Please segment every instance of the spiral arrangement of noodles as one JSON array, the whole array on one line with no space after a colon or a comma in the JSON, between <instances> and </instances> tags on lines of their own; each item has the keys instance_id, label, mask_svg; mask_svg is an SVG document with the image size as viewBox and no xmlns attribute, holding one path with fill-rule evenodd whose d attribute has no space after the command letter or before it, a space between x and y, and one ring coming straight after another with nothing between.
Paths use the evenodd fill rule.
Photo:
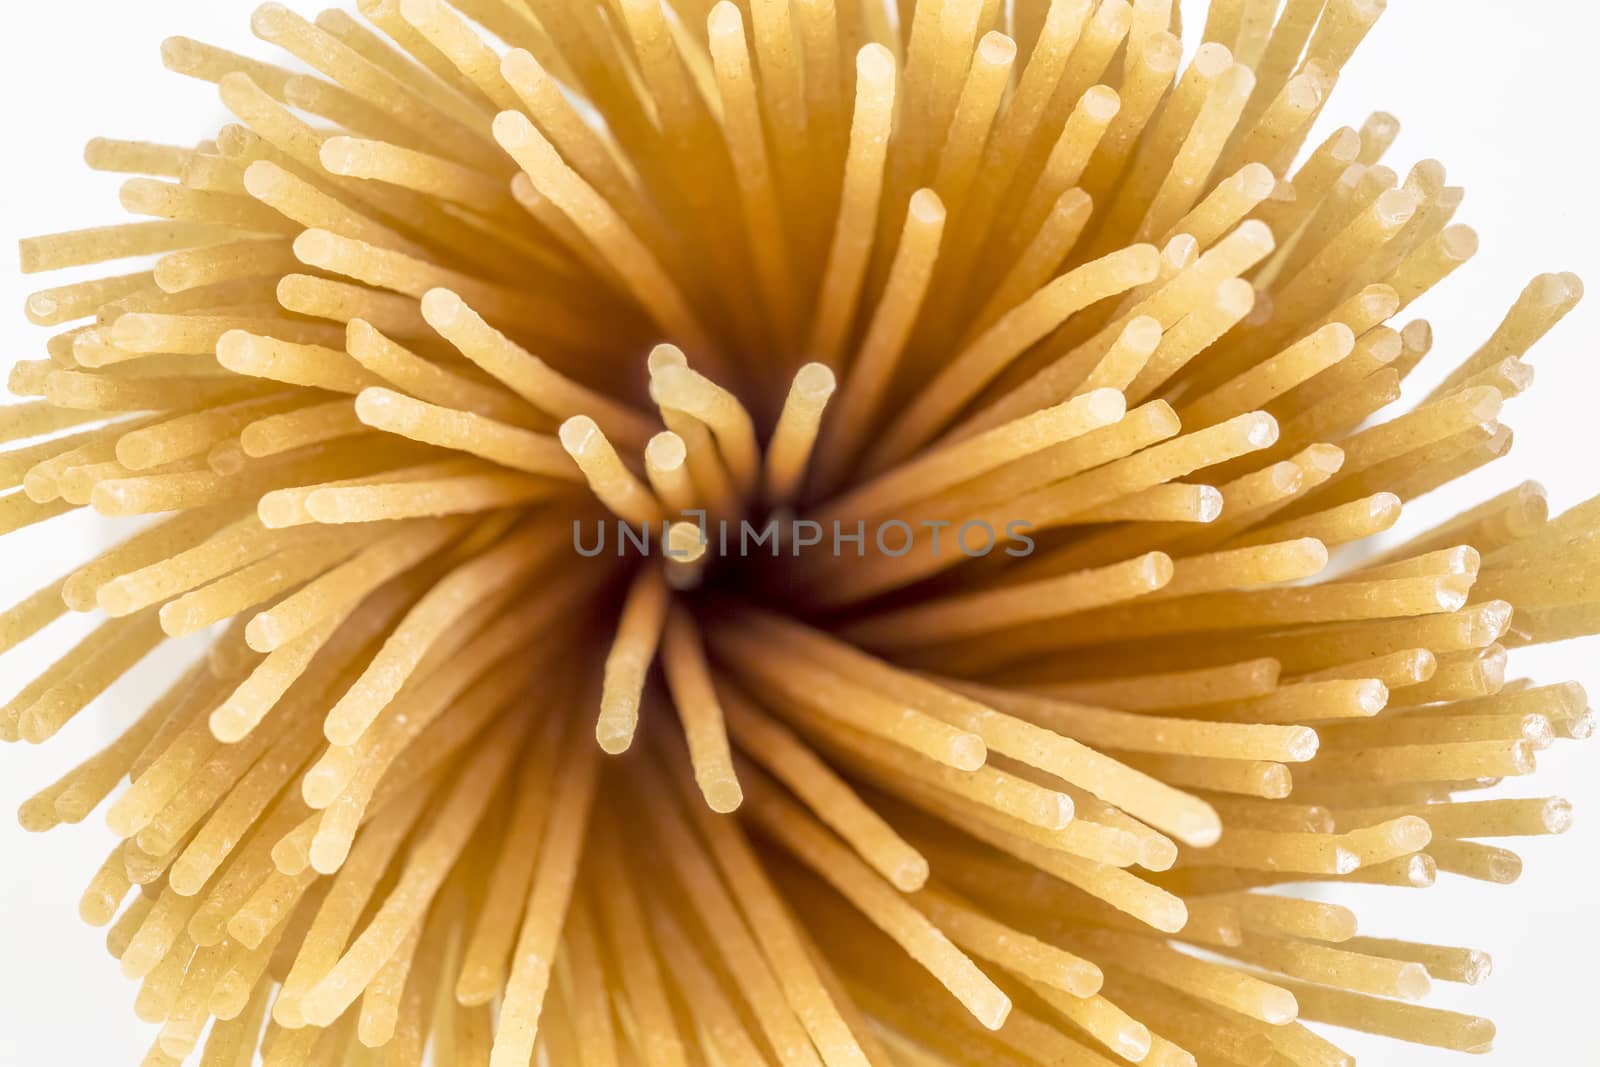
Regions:
<instances>
[{"instance_id":1,"label":"spiral arrangement of noodles","mask_svg":"<svg viewBox=\"0 0 1600 1067\"><path fill-rule=\"evenodd\" d=\"M1432 338L1405 310L1476 251L1442 164L1387 167L1392 116L1307 141L1343 67L1384 6L1367 0L1216 0L1187 63L1173 0L360 0L360 15L259 6L250 24L288 67L174 37L162 51L169 69L215 85L234 120L194 148L97 139L88 165L129 175L120 197L136 221L22 241L25 272L154 257L135 269L36 293L26 313L52 335L47 359L18 362L0 420L0 533L81 509L154 521L0 615L0 651L74 611L107 619L0 710L0 737L42 744L166 639L216 628L212 646L112 744L21 805L28 830L104 816L120 839L81 898L159 1031L147 1067L342 1064L604 1067L1113 1064L1331 1067L1355 1062L1310 1022L1471 1052L1490 1047L1491 1022L1419 1004L1434 981L1478 983L1490 965L1481 951L1372 936L1343 905L1273 891L1303 882L1430 886L1438 873L1509 882L1521 863L1493 840L1565 830L1564 800L1495 798L1493 784L1534 771L1536 750L1593 729L1582 688L1506 678L1507 648L1600 631L1600 498L1552 518L1537 484L1519 485L1384 553L1338 550L1391 528L1404 505L1506 453L1502 405L1531 382L1526 353L1580 298L1571 274L1535 277L1489 338L1410 411L1389 411Z\"/></svg>"}]
</instances>

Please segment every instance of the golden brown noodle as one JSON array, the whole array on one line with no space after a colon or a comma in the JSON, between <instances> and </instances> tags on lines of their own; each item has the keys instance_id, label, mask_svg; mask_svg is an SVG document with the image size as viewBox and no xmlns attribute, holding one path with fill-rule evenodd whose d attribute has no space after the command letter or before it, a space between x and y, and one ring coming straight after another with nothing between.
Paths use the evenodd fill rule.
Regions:
<instances>
[{"instance_id":1,"label":"golden brown noodle","mask_svg":"<svg viewBox=\"0 0 1600 1067\"><path fill-rule=\"evenodd\" d=\"M1372 422L1433 344L1427 322L1395 318L1477 250L1437 161L1400 175L1381 162L1399 127L1387 114L1301 149L1382 0L1215 1L1187 67L1172 0L674 0L361 0L362 16L258 7L251 28L297 61L291 70L179 38L162 50L169 69L215 84L235 121L195 148L96 139L86 162L118 174L133 222L22 241L26 272L155 257L151 266L36 292L26 314L57 333L45 359L18 362L0 429L0 532L78 510L167 517L0 614L0 650L12 649L71 610L110 618L0 709L0 737L41 743L167 638L227 623L213 647L123 735L20 807L27 830L81 821L102 802L120 840L81 898L160 1032L145 1063L340 1063L381 1045L389 1062L459 1064L719 1064L1352 1063L1301 1019L1473 1052L1489 1047L1492 1023L1417 1005L1433 981L1482 982L1484 953L1366 935L1349 908L1270 892L1286 882L1430 885L1440 872L1511 882L1521 860L1483 839L1561 833L1572 818L1564 800L1481 798L1487 783L1533 772L1538 749L1593 732L1582 689L1506 678L1506 648L1600 631L1593 500L1552 519L1537 485L1519 486L1381 555L1329 569L1330 550L1391 528L1403 505L1505 452L1502 404L1531 382L1526 356L1582 294L1571 274L1535 278L1494 333L1413 410ZM975 525L991 531L986 560L951 547Z\"/></svg>"}]
</instances>

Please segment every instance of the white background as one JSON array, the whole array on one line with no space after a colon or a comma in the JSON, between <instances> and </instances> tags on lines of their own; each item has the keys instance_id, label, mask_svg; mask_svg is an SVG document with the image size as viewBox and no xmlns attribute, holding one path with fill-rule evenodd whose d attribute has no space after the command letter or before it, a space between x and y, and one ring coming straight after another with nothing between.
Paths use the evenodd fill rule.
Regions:
<instances>
[{"instance_id":1,"label":"white background","mask_svg":"<svg viewBox=\"0 0 1600 1067\"><path fill-rule=\"evenodd\" d=\"M1435 353L1417 376L1421 386L1484 339L1527 279L1544 270L1573 270L1600 285L1600 234L1596 231L1594 42L1600 35L1597 8L1571 0L1394 3L1345 74L1323 125L1355 124L1380 107L1401 117L1405 130L1387 162L1402 172L1417 158L1438 156L1470 194L1458 219L1478 227L1480 255L1413 310L1435 325ZM213 131L223 114L210 87L164 72L157 52L162 36L180 33L265 56L248 34L247 0L56 0L7 4L0 83L7 162L0 184L0 245L27 235L117 220L116 177L89 173L78 161L83 142L93 135L191 142ZM1592 748L1566 742L1540 755L1540 772L1526 794L1561 793L1576 802L1578 823L1565 837L1514 843L1528 863L1520 884L1500 888L1446 876L1428 892L1352 887L1338 898L1361 910L1364 933L1475 946L1494 954L1495 977L1475 990L1439 984L1430 1003L1491 1015L1500 1025L1495 1064L1594 1064L1595 962L1600 959L1600 797ZM0 1067L65 1067L138 1063L153 1034L132 1015L133 984L123 979L103 949L103 934L76 919L77 894L113 842L97 814L82 826L31 837L0 813ZM1558 510L1600 491L1596 317L1593 298L1536 350L1537 384L1507 409L1518 436L1512 454L1459 490L1412 508L1400 530L1421 527L1463 499L1478 498L1530 477L1544 482ZM0 748L0 807L8 810L109 738L193 646L145 664L44 748ZM64 520L0 541L0 604L10 604L81 560L107 536L107 523ZM0 347L0 371L16 358L42 358L44 333L27 325L20 313L25 294L58 280L27 279L0 268ZM1596 643L1573 642L1515 654L1512 668L1547 681L1575 678L1597 688ZM0 658L0 698L8 697L83 630L80 618ZM1363 1063L1416 1067L1460 1061L1459 1056L1338 1034ZM1203 3L1185 3L1191 48L1203 22Z\"/></svg>"}]
</instances>

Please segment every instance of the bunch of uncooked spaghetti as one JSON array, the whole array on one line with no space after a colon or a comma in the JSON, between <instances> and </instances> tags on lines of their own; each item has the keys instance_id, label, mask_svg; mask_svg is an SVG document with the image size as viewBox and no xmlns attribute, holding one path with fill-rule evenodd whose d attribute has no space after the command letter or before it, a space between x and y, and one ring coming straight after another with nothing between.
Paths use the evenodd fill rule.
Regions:
<instances>
[{"instance_id":1,"label":"bunch of uncooked spaghetti","mask_svg":"<svg viewBox=\"0 0 1600 1067\"><path fill-rule=\"evenodd\" d=\"M27 314L57 332L44 359L16 364L2 429L0 525L7 532L79 509L159 519L0 615L7 650L71 610L108 619L0 710L5 738L44 743L165 639L217 627L215 642L120 738L21 806L28 829L82 821L100 804L120 840L81 898L160 1032L146 1065L316 1062L517 1066L974 1064L1335 1065L1354 1062L1307 1021L1475 1052L1490 1045L1489 1021L1419 1005L1432 981L1480 982L1489 960L1474 950L1359 935L1347 907L1273 892L1295 882L1430 886L1438 873L1510 882L1519 860L1489 840L1565 829L1560 799L1495 799L1488 786L1533 771L1536 750L1592 729L1581 689L1505 678L1506 648L1600 630L1600 501L1550 519L1538 485L1521 485L1379 555L1329 553L1390 528L1405 504L1505 453L1501 406L1530 382L1525 354L1579 299L1571 275L1534 278L1493 334L1409 411L1385 412L1431 345L1429 325L1404 312L1476 249L1441 164L1384 165L1397 124L1385 114L1314 143L1307 135L1382 0L1218 0L1187 64L1171 0L361 0L362 16L257 8L254 33L293 58L283 67L178 37L164 47L167 67L216 86L234 120L194 149L100 139L87 151L140 221L23 241L27 272L154 257L153 265L36 293ZM620 520L629 552L592 551L592 530Z\"/></svg>"}]
</instances>

